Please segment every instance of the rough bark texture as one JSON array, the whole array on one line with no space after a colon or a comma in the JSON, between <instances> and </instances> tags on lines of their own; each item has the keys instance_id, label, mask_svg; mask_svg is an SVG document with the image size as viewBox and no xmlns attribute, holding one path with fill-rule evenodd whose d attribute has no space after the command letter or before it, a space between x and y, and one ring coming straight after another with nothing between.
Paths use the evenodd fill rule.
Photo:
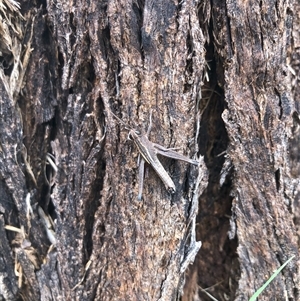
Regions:
<instances>
[{"instance_id":1,"label":"rough bark texture","mask_svg":"<svg viewBox=\"0 0 300 301\"><path fill-rule=\"evenodd\" d=\"M296 235L299 224L299 102L293 100L299 98L299 9L293 9L292 2L252 1L117 1L24 1L19 9L13 2L6 0L0 8L0 59L0 197L0 300L211 300L200 288L210 287L209 293L219 300L247 300L285 260L296 254L294 259L263 294L260 300L299 300L299 241ZM151 109L153 125L149 140L171 148L180 148L180 152L190 157L199 158L200 164L197 168L178 161L160 158L176 186L176 193L170 196L151 166L146 169L142 202L137 200L138 189L137 150L133 142L127 139L127 130L110 113L116 114L127 124L142 131L147 129ZM194 264L187 269L198 250L195 237L195 220L199 206L197 237L203 244Z\"/></svg>"},{"instance_id":2,"label":"rough bark texture","mask_svg":"<svg viewBox=\"0 0 300 301\"><path fill-rule=\"evenodd\" d=\"M295 15L293 24L292 39L292 46L289 50L288 65L290 69L290 73L289 74L290 78L289 85L292 94L295 101L295 111L293 114L293 123L292 132L293 134L290 140L290 149L289 147L291 175L296 182L295 193L295 197L293 203L294 222L297 230L298 244L300 247L300 180L299 182L300 174L300 119L299 115L300 109L300 43L300 2L296 0L294 9Z\"/></svg>"},{"instance_id":3,"label":"rough bark texture","mask_svg":"<svg viewBox=\"0 0 300 301\"><path fill-rule=\"evenodd\" d=\"M239 281L239 290L236 300L244 300L250 291L254 292L276 268L293 255L297 256L294 262L277 277L267 291L263 295L262 300L270 300L273 295L280 299L299 299L299 268L297 263L299 259L298 249L291 212L293 199L295 198L295 187L290 174L290 167L288 153L289 138L291 137L292 117L295 107L288 88L286 58L291 36L292 12L289 3L274 3L266 1L259 3L251 3L251 5L229 3L227 7L227 15L230 20L230 36L232 41L230 55L226 54L227 59L231 59L225 72L225 97L229 107L223 114L231 144L228 150L228 156L235 168L235 178L233 182L233 211L236 221L239 245L237 250L240 261L241 275ZM242 11L250 18L245 19L235 12ZM220 51L220 55L224 56L225 52ZM241 27L245 29L245 33L241 32ZM262 270L270 272L261 274Z\"/></svg>"},{"instance_id":4,"label":"rough bark texture","mask_svg":"<svg viewBox=\"0 0 300 301\"><path fill-rule=\"evenodd\" d=\"M12 247L18 267L21 289L16 289L17 278L4 276L13 283L6 285L5 299L11 299L19 294L28 300L175 300L182 290L184 272L199 248L195 240L195 219L198 199L206 184L199 186L206 169L204 163L198 168L172 160L161 159L173 179L177 190L173 196L169 195L160 180L150 167L146 174L142 203L137 200L137 151L132 142L127 140L126 130L112 116L111 111L123 118L125 122L144 131L149 122L149 111L153 110L153 127L150 139L167 147L180 147L180 151L191 157L197 154L200 116L197 105L204 66L204 40L197 19L197 5L191 1L182 4L159 2L140 3L127 1L103 2L49 2L38 10L24 6L24 15L30 11L31 16L18 42L26 36L32 50L26 74L26 83L20 96L9 95L7 87L2 86L2 104L6 119L2 120L2 181L3 190L7 191L8 206L16 206L13 219L10 208L3 208L4 223L20 229L19 245ZM12 242L8 239L3 252L9 257L4 270L13 271L13 262L7 249ZM31 259L22 248L24 242L37 253ZM44 230L41 226L50 215L55 222ZM6 131L13 137L9 141ZM56 246L49 248L51 241Z\"/></svg>"},{"instance_id":5,"label":"rough bark texture","mask_svg":"<svg viewBox=\"0 0 300 301\"><path fill-rule=\"evenodd\" d=\"M213 222L208 223L206 233L214 232L207 244L203 243L201 254L207 254L199 257L199 264L207 269L207 261L215 266L213 273L208 276L201 273L204 269L195 264L194 269L200 271L191 273L190 293L200 282L200 287L212 287L208 292L221 300L227 299L246 300L270 277L274 270L290 257L296 255L294 260L261 296L259 300L299 300L299 251L293 220L294 214L298 211L296 199L299 194L299 171L295 172L294 163L289 156L289 144L297 134L292 116L299 118L292 96L288 63L288 56L292 48L291 41L293 9L292 3L267 1L213 1L210 6L203 8L211 12L211 24L204 17L202 22L208 26L207 34L210 38L211 48L215 51L217 83L224 89L226 105L222 116L229 140L223 170L219 173L221 183L224 175L232 173L230 184L230 195L224 188L214 204L215 209ZM227 256L234 257L232 251L233 243L228 243L224 237L224 214L220 216L220 212L229 214L226 205L230 196L232 197L229 238L238 238L237 251L239 266ZM200 206L200 214L208 216L202 211ZM198 223L203 226L201 216ZM236 278L239 267L241 273ZM205 299L203 291L199 294ZM185 300L192 299L190 294ZM224 206L217 206L222 201ZM204 235L200 238L205 241ZM216 228L220 231L217 235Z\"/></svg>"}]
</instances>

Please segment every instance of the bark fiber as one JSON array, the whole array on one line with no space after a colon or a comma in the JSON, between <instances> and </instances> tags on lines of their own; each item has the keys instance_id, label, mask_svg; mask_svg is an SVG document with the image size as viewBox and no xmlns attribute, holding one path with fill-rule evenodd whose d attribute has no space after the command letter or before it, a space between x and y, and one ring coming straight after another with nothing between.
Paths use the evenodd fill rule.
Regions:
<instances>
[{"instance_id":1,"label":"bark fiber","mask_svg":"<svg viewBox=\"0 0 300 301\"><path fill-rule=\"evenodd\" d=\"M20 6L10 0L1 0L4 6L0 7L0 233L0 300L161 300L211 300L204 290L219 300L247 300L291 255L296 256L263 293L259 300L299 300L299 185L300 164L299 155L299 34L300 30L299 5L289 1L131 1L125 0L111 1L23 1ZM146 166L142 201L138 201L138 151L133 142L127 139L129 127L146 133L150 119L152 111L152 128L149 140L169 148L179 148L178 152L200 161L199 167L166 158L158 157L176 185L176 192L170 195L151 166ZM119 116L127 126L119 122L112 114ZM202 246L198 253L200 239Z\"/></svg>"}]
</instances>

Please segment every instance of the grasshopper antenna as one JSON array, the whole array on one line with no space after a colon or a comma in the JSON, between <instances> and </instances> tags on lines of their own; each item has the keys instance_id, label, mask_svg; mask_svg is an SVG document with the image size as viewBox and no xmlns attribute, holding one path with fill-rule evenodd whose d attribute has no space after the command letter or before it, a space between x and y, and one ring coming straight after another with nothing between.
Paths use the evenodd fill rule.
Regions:
<instances>
[{"instance_id":1,"label":"grasshopper antenna","mask_svg":"<svg viewBox=\"0 0 300 301\"><path fill-rule=\"evenodd\" d=\"M124 125L127 130L132 130L132 128L117 116L111 111L110 112L120 123Z\"/></svg>"}]
</instances>

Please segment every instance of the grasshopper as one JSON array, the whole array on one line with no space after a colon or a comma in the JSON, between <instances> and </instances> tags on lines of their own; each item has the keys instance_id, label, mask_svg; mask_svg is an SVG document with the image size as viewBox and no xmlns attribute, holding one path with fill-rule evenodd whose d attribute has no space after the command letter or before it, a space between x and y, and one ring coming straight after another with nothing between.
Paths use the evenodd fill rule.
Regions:
<instances>
[{"instance_id":1,"label":"grasshopper","mask_svg":"<svg viewBox=\"0 0 300 301\"><path fill-rule=\"evenodd\" d=\"M157 154L174 159L184 161L197 166L199 165L199 162L180 154L173 149L169 149L162 146L153 142L149 141L148 137L151 130L152 124L152 112L150 112L150 120L148 129L146 133L136 130L129 126L124 123L121 119L111 112L113 116L129 130L129 134L128 137L132 139L137 147L141 158L139 165L139 181L138 200L142 200L142 195L144 176L144 167L145 161L153 168L164 184L166 188L169 193L175 193L176 189L174 183L165 169L159 160Z\"/></svg>"}]
</instances>

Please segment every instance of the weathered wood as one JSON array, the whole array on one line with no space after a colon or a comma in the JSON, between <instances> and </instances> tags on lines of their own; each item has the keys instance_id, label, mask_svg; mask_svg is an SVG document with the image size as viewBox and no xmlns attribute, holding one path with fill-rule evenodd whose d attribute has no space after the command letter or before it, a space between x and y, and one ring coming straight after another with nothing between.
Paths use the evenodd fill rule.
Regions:
<instances>
[{"instance_id":1,"label":"weathered wood","mask_svg":"<svg viewBox=\"0 0 300 301\"><path fill-rule=\"evenodd\" d=\"M213 296L221 298L222 287L230 299L241 300L247 300L272 274L281 264L293 255L297 255L293 261L262 295L261 300L279 300L286 298L293 300L299 300L299 256L295 228L293 223L292 204L297 192L297 186L290 173L290 159L288 155L289 140L292 136L292 113L296 113L292 96L289 89L288 72L286 65L287 47L290 43L292 18L292 4L288 2L274 3L270 1L252 2L213 1L211 8L211 42L215 53L216 71L215 75L219 84L223 86L225 97L225 109L222 115L229 140L224 165L227 174L231 175L231 180L221 188L225 193L221 210L225 212L229 196L233 197L230 237L236 235L238 242L237 252L239 261L240 275L239 279L233 279L233 286L228 286L234 276L228 271L237 265L221 259L230 254L230 243L225 243L224 231L220 231L220 252L221 258L217 256L215 245L217 236L214 234L209 243L203 245L202 252L209 252L206 261L214 265L214 271L225 268L223 275L219 273L209 276L200 273L194 282L205 288L220 283L209 291ZM223 228L219 208L210 229ZM205 268L200 270L207 270L207 265L202 258L198 263ZM228 183L230 186L228 195ZM217 204L213 205L217 209Z\"/></svg>"},{"instance_id":2,"label":"weathered wood","mask_svg":"<svg viewBox=\"0 0 300 301\"><path fill-rule=\"evenodd\" d=\"M292 36L292 42L288 50L289 50L288 65L290 70L289 75L289 88L291 89L293 97L295 101L295 111L293 115L293 125L292 130L293 136L290 140L290 146L289 150L290 158L290 164L291 174L294 180L297 184L295 191L295 197L292 204L293 205L294 221L296 227L297 233L298 241L300 241L300 183L299 179L300 171L300 118L299 114L300 110L300 80L299 76L300 72L300 21L299 14L296 14L294 17ZM298 1L294 1L294 11L299 12L300 7L300 3Z\"/></svg>"},{"instance_id":3,"label":"weathered wood","mask_svg":"<svg viewBox=\"0 0 300 301\"><path fill-rule=\"evenodd\" d=\"M297 168L292 167L297 151L289 158L289 141L296 140L299 105L293 103L291 78L285 65L289 53L293 7L292 3L213 1L75 1L47 1L46 6L35 7L33 1L23 2L20 10L5 0L8 27L1 23L0 113L0 231L3 238L0 248L0 299L18 300L210 300L198 287L215 286L208 291L219 300L248 300L251 294L261 286L277 267L293 254L297 256L263 295L262 300L299 299L299 258L295 227L293 217L293 202L299 192ZM138 192L137 150L133 142L127 139L127 132L112 116L111 111L134 127L146 130L151 109L153 113L153 126L149 139L166 147L180 147L180 152L201 162L198 168L166 158L160 159L176 185L176 193L170 196L152 168L146 168L142 202L137 200ZM203 245L194 265L189 266L198 250L196 240L201 240ZM198 205L197 239L194 232Z\"/></svg>"},{"instance_id":4,"label":"weathered wood","mask_svg":"<svg viewBox=\"0 0 300 301\"><path fill-rule=\"evenodd\" d=\"M191 1L181 4L160 2L140 3L124 1L94 2L88 3L84 1L71 5L66 1L55 2L49 1L46 7L36 11L29 4L23 11L30 20L22 33L30 43L31 54L22 95L16 94L23 122L18 124L17 151L22 150L25 174L17 170L19 163L15 162L14 178L24 182L9 189L18 195L11 200L17 205L18 228L25 225L24 235L37 251L40 260L34 280L32 273L33 264L23 251L13 248L24 271L21 294L24 299L59 300L109 300L174 299L180 293L184 272L198 250L194 235L195 219L198 198L206 184L198 186L205 172L204 164L197 168L168 159L161 159L176 185L176 194L170 196L152 169L147 170L142 202L137 201L137 151L112 117L111 110L128 122L144 128L148 122L149 110L153 109L153 128L150 139L167 147L180 147L182 153L194 158L198 150L196 129L199 119L197 104L204 66L204 41L197 19L197 4ZM56 221L54 225L46 222L47 217L38 214L38 206ZM3 142L13 156L13 143ZM6 109L10 108L18 116L12 104L5 104ZM49 248L50 240L57 243L55 248ZM12 97L7 97L7 102L13 102ZM28 213L30 202L33 213ZM4 180L7 186L9 175Z\"/></svg>"}]
</instances>

